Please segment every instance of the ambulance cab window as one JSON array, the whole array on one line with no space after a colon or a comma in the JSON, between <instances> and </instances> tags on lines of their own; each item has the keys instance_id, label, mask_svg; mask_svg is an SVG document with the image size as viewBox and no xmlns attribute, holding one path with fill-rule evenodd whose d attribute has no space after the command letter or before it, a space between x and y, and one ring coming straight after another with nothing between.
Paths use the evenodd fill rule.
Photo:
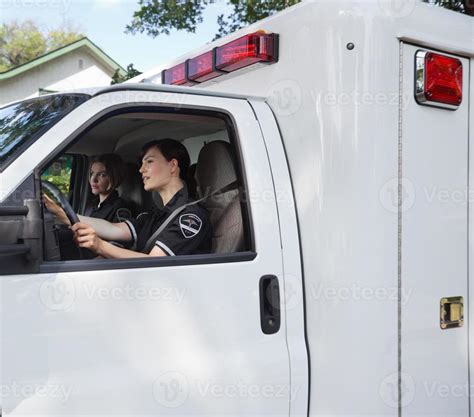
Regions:
<instances>
[{"instance_id":1,"label":"ambulance cab window","mask_svg":"<svg viewBox=\"0 0 474 417\"><path fill-rule=\"evenodd\" d=\"M35 141L68 113L88 99L89 95L79 94L72 94L68 95L58 94L37 98L16 103L0 108L0 172L2 172L18 155Z\"/></svg>"},{"instance_id":2,"label":"ambulance cab window","mask_svg":"<svg viewBox=\"0 0 474 417\"><path fill-rule=\"evenodd\" d=\"M230 121L225 115L206 112L169 112L143 111L139 113L121 113L105 117L81 135L69 146L42 168L41 175L42 180L54 184L67 199L71 185L76 190L84 190L79 200L73 199L67 211L79 214L79 222L87 223L84 217L89 218L98 212L98 207L109 203L109 199L120 206L131 208L132 216L118 223L126 226L126 231L107 241L128 250L150 255L157 246L166 256L247 253L252 250L251 229L249 225L248 203L244 197L242 172L237 141ZM119 184L115 183L112 197L103 198L96 194L100 184L92 184L89 171L96 168L97 162L113 154L123 162L123 173ZM184 188L177 191L169 201L163 201L160 172L146 169L146 164L158 155L170 170L174 163L182 164L183 160L178 154L185 152L186 170L178 174ZM59 253L48 258L65 261L82 259L89 261L97 257L97 248L91 248L93 254L82 255L73 249L72 238L69 230L58 233L54 228L46 230L46 234L57 234L48 241L59 241ZM81 171L78 163L73 164L70 155L89 161L89 166ZM68 222L49 207L49 211L65 226ZM193 244L199 234L206 236L205 241ZM103 164L98 167L107 175L108 167ZM108 253L104 258L123 260ZM183 206L183 211L175 211Z\"/></svg>"}]
</instances>

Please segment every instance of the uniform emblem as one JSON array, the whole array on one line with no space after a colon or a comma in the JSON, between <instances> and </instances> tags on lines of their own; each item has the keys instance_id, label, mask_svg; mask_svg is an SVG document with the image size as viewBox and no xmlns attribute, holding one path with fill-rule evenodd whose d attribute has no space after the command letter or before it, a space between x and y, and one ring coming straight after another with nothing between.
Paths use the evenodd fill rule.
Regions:
<instances>
[{"instance_id":1,"label":"uniform emblem","mask_svg":"<svg viewBox=\"0 0 474 417\"><path fill-rule=\"evenodd\" d=\"M184 237L188 239L193 237L199 233L201 229L202 225L202 221L197 215L193 214L185 214L179 217L179 225Z\"/></svg>"}]
</instances>

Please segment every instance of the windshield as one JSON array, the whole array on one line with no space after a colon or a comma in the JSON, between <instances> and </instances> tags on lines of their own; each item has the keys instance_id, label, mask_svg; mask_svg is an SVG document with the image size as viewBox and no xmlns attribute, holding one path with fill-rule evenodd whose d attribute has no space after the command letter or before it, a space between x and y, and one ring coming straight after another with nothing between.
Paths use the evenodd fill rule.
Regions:
<instances>
[{"instance_id":1,"label":"windshield","mask_svg":"<svg viewBox=\"0 0 474 417\"><path fill-rule=\"evenodd\" d=\"M0 173L23 151L68 113L91 97L84 94L59 94L22 101L2 108L0 108Z\"/></svg>"}]
</instances>

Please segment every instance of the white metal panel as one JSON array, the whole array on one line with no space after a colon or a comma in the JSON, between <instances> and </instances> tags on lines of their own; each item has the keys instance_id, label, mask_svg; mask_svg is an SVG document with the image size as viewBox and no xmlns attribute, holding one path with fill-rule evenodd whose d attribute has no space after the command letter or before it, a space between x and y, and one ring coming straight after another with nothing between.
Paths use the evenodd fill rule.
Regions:
<instances>
[{"instance_id":1,"label":"white metal panel","mask_svg":"<svg viewBox=\"0 0 474 417\"><path fill-rule=\"evenodd\" d=\"M290 393L289 357L286 341L286 318L283 310L280 332L266 336L260 329L259 282L262 275L275 274L280 280L281 298L284 291L278 218L271 173L262 136L251 106L244 100L139 92L117 92L95 98L58 124L9 167L7 188L19 183L23 175L19 167L27 166L31 169L63 143L68 135L101 109L120 103L161 103L167 105L228 111L235 122L245 168L257 257L250 262L164 267L155 267L131 270L91 271L23 276L3 276L0 282L2 298L2 387L20 386L21 390L3 397L4 415L44 414L101 416L108 415L215 415L288 416Z\"/></svg>"},{"instance_id":2,"label":"white metal panel","mask_svg":"<svg viewBox=\"0 0 474 417\"><path fill-rule=\"evenodd\" d=\"M285 146L293 179L303 255L311 372L311 397L310 416L337 416L398 415L398 301L403 304L410 299L409 289L398 294L398 203L399 65L399 39L403 38L455 52L474 55L472 39L472 18L414 1L371 0L351 1L328 0L304 2L167 64L156 70L167 67L251 32L263 30L280 34L280 51L278 64L245 69L199 85L214 91L265 96L276 116ZM347 43L354 43L354 49L348 50Z\"/></svg>"},{"instance_id":3,"label":"white metal panel","mask_svg":"<svg viewBox=\"0 0 474 417\"><path fill-rule=\"evenodd\" d=\"M471 87L469 92L470 96L469 98L471 105L469 117L469 192L468 196L469 210L469 241L468 264L469 300L470 303L474 299L474 243L474 229L473 225L474 215L474 201L473 199L474 191L474 109L471 104L474 103L474 88ZM468 308L468 311L464 313L468 319L469 333L469 337L470 391L470 406L471 410L474 410L474 393L471 384L472 379L474 375L474 342L472 337L474 330L473 326L474 322L474 308ZM471 57L470 64L470 76L471 83L474 78L474 62Z\"/></svg>"},{"instance_id":4,"label":"white metal panel","mask_svg":"<svg viewBox=\"0 0 474 417\"><path fill-rule=\"evenodd\" d=\"M468 119L469 97L469 60L461 59L464 67L463 86L463 102L457 110L453 111L418 105L414 98L414 58L419 46L403 45L403 73L402 151L403 203L401 207L402 224L401 231L401 287L412 295L402 306L401 333L402 404L404 417L424 416L469 416L468 345L468 323L461 328L442 330L440 326L440 300L444 297L463 296L466 309L468 304L467 281L468 208L467 203L468 179Z\"/></svg>"},{"instance_id":5,"label":"white metal panel","mask_svg":"<svg viewBox=\"0 0 474 417\"><path fill-rule=\"evenodd\" d=\"M271 166L278 208L279 222L283 258L285 297L282 303L282 308L286 314L287 340L291 365L290 367L291 389L292 396L290 404L290 416L306 416L308 412L309 378L309 360L306 343L306 334L304 312L304 282L302 274L302 268L296 209L294 201L291 180L280 134L274 116L269 107L264 102L252 101L252 106L255 110L263 133Z\"/></svg>"}]
</instances>

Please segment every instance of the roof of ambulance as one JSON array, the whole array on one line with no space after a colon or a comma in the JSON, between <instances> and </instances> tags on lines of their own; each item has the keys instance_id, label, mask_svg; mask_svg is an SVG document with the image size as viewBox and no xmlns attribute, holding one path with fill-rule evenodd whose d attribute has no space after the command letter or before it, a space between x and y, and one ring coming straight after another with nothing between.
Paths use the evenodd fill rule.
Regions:
<instances>
[{"instance_id":1,"label":"roof of ambulance","mask_svg":"<svg viewBox=\"0 0 474 417\"><path fill-rule=\"evenodd\" d=\"M137 91L162 92L180 94L189 94L196 95L239 99L243 100L247 100L249 99L263 101L265 97L243 95L218 92L196 87L186 87L169 85L146 83L142 82L140 83L123 83L114 85L109 87L92 89L87 90L87 93L96 96L106 93L124 91Z\"/></svg>"}]
</instances>

